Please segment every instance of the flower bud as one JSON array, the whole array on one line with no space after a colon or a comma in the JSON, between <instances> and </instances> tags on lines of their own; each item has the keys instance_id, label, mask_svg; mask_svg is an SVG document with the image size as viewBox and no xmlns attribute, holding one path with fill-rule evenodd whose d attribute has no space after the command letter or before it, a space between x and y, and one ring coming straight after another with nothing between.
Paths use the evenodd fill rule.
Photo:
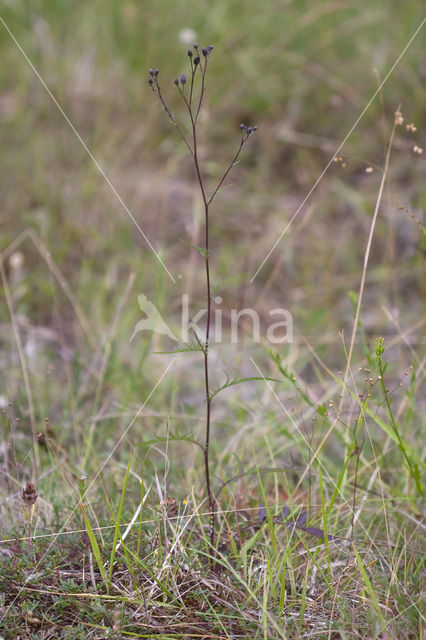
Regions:
<instances>
[{"instance_id":1,"label":"flower bud","mask_svg":"<svg viewBox=\"0 0 426 640\"><path fill-rule=\"evenodd\" d=\"M243 123L240 124L240 129L243 130L246 128L246 125Z\"/></svg>"},{"instance_id":2,"label":"flower bud","mask_svg":"<svg viewBox=\"0 0 426 640\"><path fill-rule=\"evenodd\" d=\"M180 79L182 85L185 85L187 78L186 80L186 76L185 73L182 73Z\"/></svg>"},{"instance_id":3,"label":"flower bud","mask_svg":"<svg viewBox=\"0 0 426 640\"><path fill-rule=\"evenodd\" d=\"M193 52L190 48L187 52L187 55L191 58L193 56Z\"/></svg>"},{"instance_id":4,"label":"flower bud","mask_svg":"<svg viewBox=\"0 0 426 640\"><path fill-rule=\"evenodd\" d=\"M197 55L194 59L194 65L197 66L200 62L200 57L198 56Z\"/></svg>"},{"instance_id":5,"label":"flower bud","mask_svg":"<svg viewBox=\"0 0 426 640\"><path fill-rule=\"evenodd\" d=\"M177 87L179 84L179 80L177 78L174 80L174 83Z\"/></svg>"},{"instance_id":6,"label":"flower bud","mask_svg":"<svg viewBox=\"0 0 426 640\"><path fill-rule=\"evenodd\" d=\"M204 57L207 57L208 53L208 49L205 47L202 48L202 53Z\"/></svg>"},{"instance_id":7,"label":"flower bud","mask_svg":"<svg viewBox=\"0 0 426 640\"><path fill-rule=\"evenodd\" d=\"M151 68L149 68L149 75L152 75L150 76L154 77L154 70Z\"/></svg>"}]
</instances>

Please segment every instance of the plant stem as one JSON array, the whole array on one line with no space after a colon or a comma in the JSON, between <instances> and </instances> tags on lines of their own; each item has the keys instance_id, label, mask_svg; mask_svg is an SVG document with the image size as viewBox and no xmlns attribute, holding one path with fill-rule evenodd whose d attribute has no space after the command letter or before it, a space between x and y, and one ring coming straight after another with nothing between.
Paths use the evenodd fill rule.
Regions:
<instances>
[{"instance_id":1,"label":"plant stem","mask_svg":"<svg viewBox=\"0 0 426 640\"><path fill-rule=\"evenodd\" d=\"M412 460L411 460L403 441L400 435L398 426L394 417L388 392L384 380L385 368L382 360L381 355L377 355L377 360L380 376L379 378L388 412L393 430L398 441L398 447L402 454L406 462L409 472L415 483L417 490L422 498L424 495L424 487L420 478L420 472L417 464Z\"/></svg>"},{"instance_id":2,"label":"plant stem","mask_svg":"<svg viewBox=\"0 0 426 640\"><path fill-rule=\"evenodd\" d=\"M244 124L240 124L241 140L235 156L227 167L216 187L208 198L200 168L196 129L206 90L205 80L209 55L214 46L201 49L204 62L195 44L196 56L192 61L193 51L189 50L191 72L189 84L189 95L185 91L187 80L185 74L181 75L180 82L177 77L174 82L188 111L192 130L192 147L183 133L172 112L167 105L162 95L158 80L158 70L150 69L148 81L153 91L158 97L171 122L187 148L192 157L205 211L205 239L203 253L205 261L205 273L207 304L207 323L204 345L195 332L195 337L203 352L206 406L205 441L202 447L204 458L206 488L211 519L210 524L210 542L213 553L210 564L214 569L215 563L215 554L214 550L216 515L215 510L216 500L211 488L209 457L212 400L215 394L210 392L209 379L209 346L211 319L211 294L209 252L209 207L237 160L249 136L256 130L257 126L247 128ZM195 78L197 71L201 74L201 84L199 96L193 107L193 97Z\"/></svg>"},{"instance_id":3,"label":"plant stem","mask_svg":"<svg viewBox=\"0 0 426 640\"><path fill-rule=\"evenodd\" d=\"M206 404L206 415L205 444L203 449L205 470L205 476L207 493L211 518L210 533L210 543L214 548L215 534L215 503L210 481L209 454L211 417L211 405L212 399L210 394L209 379L209 366L208 357L211 317L211 297L210 276L209 253L209 202L206 195L199 164L196 130L196 120L191 117L192 123L193 145L193 156L196 173L204 205L205 217L205 267L206 281L207 311L206 338L203 350L204 358L204 369Z\"/></svg>"}]
</instances>

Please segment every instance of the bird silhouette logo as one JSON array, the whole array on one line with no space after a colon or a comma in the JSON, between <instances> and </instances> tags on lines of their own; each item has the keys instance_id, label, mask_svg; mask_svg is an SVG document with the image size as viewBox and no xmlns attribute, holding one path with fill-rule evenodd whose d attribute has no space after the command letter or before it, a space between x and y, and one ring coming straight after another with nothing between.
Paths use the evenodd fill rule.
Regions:
<instances>
[{"instance_id":1,"label":"bird silhouette logo","mask_svg":"<svg viewBox=\"0 0 426 640\"><path fill-rule=\"evenodd\" d=\"M165 335L177 342L179 341L173 332L163 319L157 308L155 306L144 294L138 294L138 303L142 312L146 314L146 318L142 319L135 325L134 330L129 342L131 342L137 333L148 330Z\"/></svg>"}]
</instances>

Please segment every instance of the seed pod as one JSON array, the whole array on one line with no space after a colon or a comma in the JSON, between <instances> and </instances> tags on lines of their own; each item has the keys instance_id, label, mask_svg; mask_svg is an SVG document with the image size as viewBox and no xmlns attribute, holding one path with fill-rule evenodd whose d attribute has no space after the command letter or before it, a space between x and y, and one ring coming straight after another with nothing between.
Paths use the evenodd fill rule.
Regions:
<instances>
[{"instance_id":1,"label":"seed pod","mask_svg":"<svg viewBox=\"0 0 426 640\"><path fill-rule=\"evenodd\" d=\"M31 507L37 500L37 496L38 498L36 491L35 486L32 482L27 482L25 487L23 490L22 495L22 499L24 503L27 507Z\"/></svg>"}]
</instances>

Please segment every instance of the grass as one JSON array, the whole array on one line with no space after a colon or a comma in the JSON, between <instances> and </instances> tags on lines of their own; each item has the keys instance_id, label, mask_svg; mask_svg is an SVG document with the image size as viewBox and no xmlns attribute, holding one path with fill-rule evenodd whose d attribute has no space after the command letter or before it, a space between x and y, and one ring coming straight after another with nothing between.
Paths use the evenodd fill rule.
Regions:
<instances>
[{"instance_id":1,"label":"grass","mask_svg":"<svg viewBox=\"0 0 426 640\"><path fill-rule=\"evenodd\" d=\"M97 2L72 4L63 2L7 3L0 13L177 282L173 284L1 24L0 116L2 148L0 245L2 286L0 313L1 410L0 423L0 636L5 639L90 638L422 638L424 619L424 337L424 156L412 150L424 146L425 92L420 61L425 29L421 30L251 285L251 279L424 17L422 3L287 3L197 2L187 20L188 3ZM266 378L231 387L218 394L212 409L211 478L219 510L213 549L200 445L205 430L201 354L157 355L170 345L164 337L146 331L128 343L140 315L136 294L144 292L176 333L180 330L180 293L189 292L191 313L196 313L204 288L197 277L203 257L187 248L202 245L202 206L185 146L177 144L144 79L147 67L160 67L162 78L175 78L188 45L178 41L180 29L194 28L199 42L215 43L199 145L209 187L231 156L240 121L260 124L228 186L218 194L210 229L214 289L222 298L224 344L214 346L213 389L237 378ZM294 322L294 343L271 347L264 334L271 308L289 308ZM231 308L259 310L262 342L250 344L250 322L240 326L238 346L229 342ZM36 484L36 504L23 503L22 492L27 482ZM394 127L398 104L405 120ZM171 106L178 117L183 114L177 100Z\"/></svg>"}]
</instances>

